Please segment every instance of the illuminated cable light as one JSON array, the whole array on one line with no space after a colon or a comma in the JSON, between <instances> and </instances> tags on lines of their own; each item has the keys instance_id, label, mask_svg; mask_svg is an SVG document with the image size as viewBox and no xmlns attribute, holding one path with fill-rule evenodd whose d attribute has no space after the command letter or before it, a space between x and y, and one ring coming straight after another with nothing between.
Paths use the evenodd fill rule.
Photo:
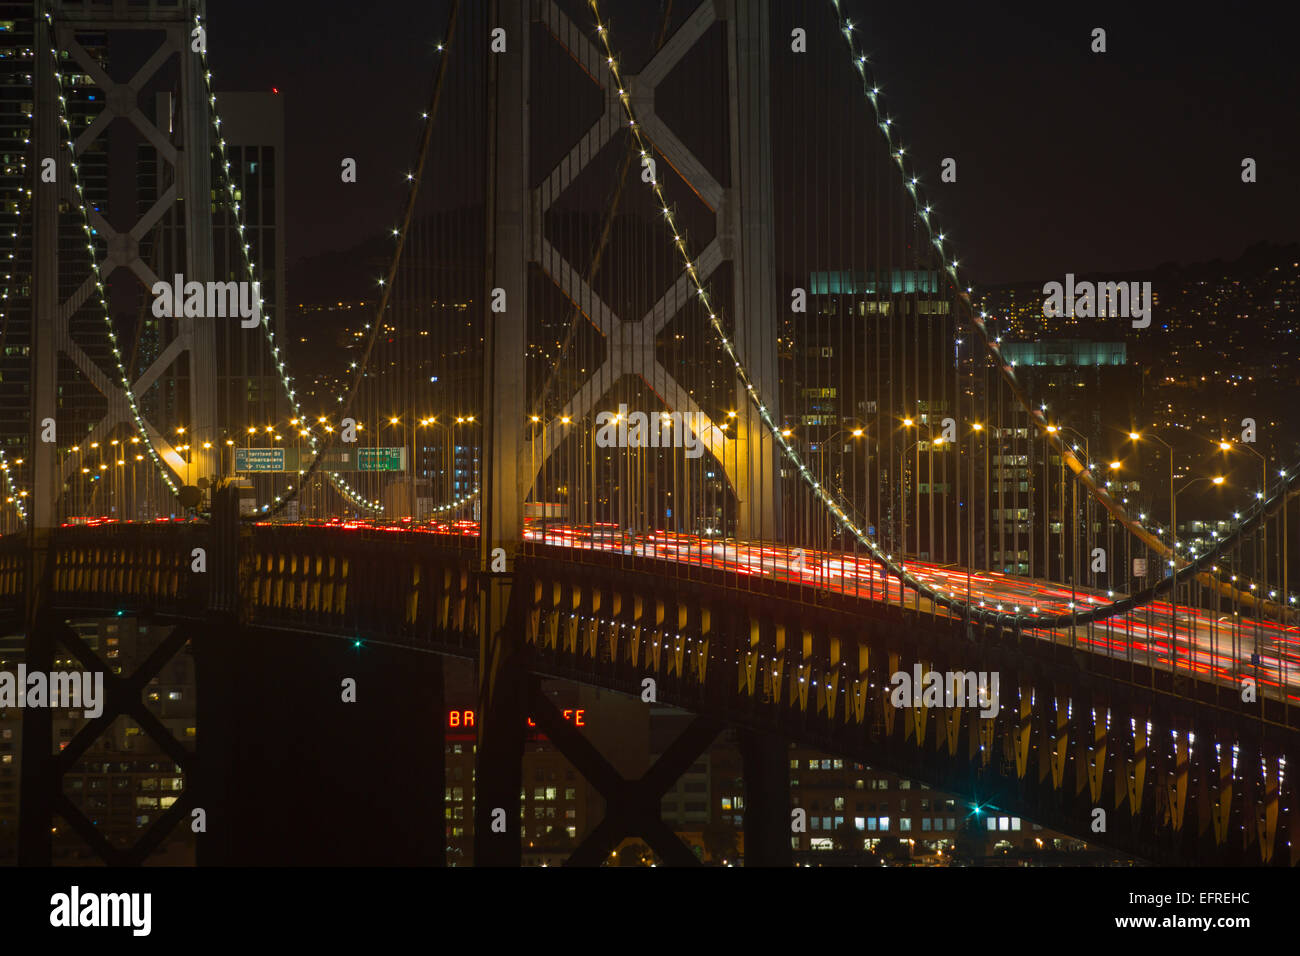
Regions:
<instances>
[{"instance_id":1,"label":"illuminated cable light","mask_svg":"<svg viewBox=\"0 0 1300 956\"><path fill-rule=\"evenodd\" d=\"M713 309L707 292L692 271L690 276L709 311L710 320L728 355L733 358L738 375L758 407L761 419L781 445L786 454L806 477L808 469L784 438L779 427L773 420L758 395L746 370L737 357L734 349ZM969 606L945 598L938 592L921 583L918 579L891 563L892 557L887 555L882 557L880 549L858 526L846 520L844 524L886 570L891 571L900 578L900 584L910 585L915 593L950 607L965 607L969 613ZM649 147L638 129L629 104L624 101L624 108L629 118L629 125L633 130L642 156L646 155ZM598 22L597 32L605 44L608 61L615 80L621 83L614 61L607 32L603 25ZM659 183L651 183L652 187L661 203L669 227L676 234L678 230ZM834 503L820 486L814 486L814 490L820 500L829 507ZM591 0L591 5L598 21L600 17L598 0ZM985 331L981 313L981 319L974 320L980 331ZM886 119L882 125L888 138L888 127L892 121ZM957 263L954 259L952 266L954 280ZM1020 618L1015 618L1014 626L1019 626ZM1068 622L1056 618L1061 625ZM688 270L691 262L687 258ZM939 241L944 237L940 233ZM969 306L969 294L966 302ZM982 600L980 606L985 606Z\"/></svg>"},{"instance_id":2,"label":"illuminated cable light","mask_svg":"<svg viewBox=\"0 0 1300 956\"><path fill-rule=\"evenodd\" d=\"M841 30L844 35L850 51L850 56L857 60L862 60L862 54L856 46L852 35L851 22L844 20L840 13L838 0L832 0L832 5L841 24ZM934 233L929 217L931 210L927 204L921 211L921 217L933 237ZM888 142L890 138L892 121L885 117L879 126ZM1016 381L1014 369L1005 363L999 363L1007 378L1014 383ZM880 92L879 87L873 84L868 96L873 109L877 108L876 96ZM979 332L986 333L984 321L987 317L987 313L980 313L980 317L973 320ZM1094 485L1086 483L1090 492L1100 499L1105 499L1104 493ZM957 263L954 259L949 271L955 283L959 280L956 271ZM1119 519L1132 533L1131 520L1124 516ZM969 288L963 297L970 306ZM944 238L940 233L936 245ZM877 111L877 119L882 120ZM1119 513L1124 514L1122 507ZM913 192L914 200L917 195Z\"/></svg>"},{"instance_id":3,"label":"illuminated cable light","mask_svg":"<svg viewBox=\"0 0 1300 956\"><path fill-rule=\"evenodd\" d=\"M200 57L205 70L205 79L208 89L213 128L217 135L218 147L221 157L220 167L228 173L230 166L224 139L220 134L221 119L216 112L216 96L212 89L211 72L207 68L207 51L200 51ZM381 503L368 501L335 475L331 474L331 483L349 503L372 512L382 512ZM278 362L277 368L282 386L289 400L293 418L302 418L301 409L297 401L292 379L283 362ZM234 181L227 175L225 187L234 211L238 230L242 235L244 228L241 212L241 204L237 201ZM274 355L278 358L278 350L274 344L274 334L269 313L263 308L261 326ZM249 244L244 244L242 249L245 271L251 278L256 275L255 264L249 254ZM310 442L312 451L316 452L317 444L314 438ZM195 23L201 26L201 18L195 15ZM269 509L269 505L263 505L260 509L264 512Z\"/></svg>"}]
</instances>

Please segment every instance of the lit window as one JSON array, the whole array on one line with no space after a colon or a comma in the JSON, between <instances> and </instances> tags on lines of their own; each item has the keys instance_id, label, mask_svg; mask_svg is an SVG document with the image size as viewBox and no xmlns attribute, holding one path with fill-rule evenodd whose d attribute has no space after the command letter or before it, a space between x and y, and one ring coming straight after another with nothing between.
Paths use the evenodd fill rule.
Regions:
<instances>
[{"instance_id":1,"label":"lit window","mask_svg":"<svg viewBox=\"0 0 1300 956\"><path fill-rule=\"evenodd\" d=\"M900 827L900 832L907 832L911 830L911 817L903 817L899 819Z\"/></svg>"}]
</instances>

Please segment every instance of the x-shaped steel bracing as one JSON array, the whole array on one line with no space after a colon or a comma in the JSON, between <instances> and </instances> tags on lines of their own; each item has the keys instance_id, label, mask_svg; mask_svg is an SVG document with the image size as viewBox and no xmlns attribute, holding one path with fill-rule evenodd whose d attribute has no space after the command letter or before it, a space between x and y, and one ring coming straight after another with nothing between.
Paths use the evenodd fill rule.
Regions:
<instances>
[{"instance_id":1,"label":"x-shaped steel bracing","mask_svg":"<svg viewBox=\"0 0 1300 956\"><path fill-rule=\"evenodd\" d=\"M729 437L702 412L687 390L660 363L655 354L655 338L694 296L694 283L686 270L639 321L622 320L543 234L542 217L626 122L617 90L611 87L604 56L559 8L555 0L540 0L539 16L550 32L605 94L602 114L534 192L532 257L554 284L605 338L607 357L565 405L564 414L577 420L589 415L623 376L638 375L669 409L684 413L684 426L694 429L702 445L717 459L733 488L741 488L743 463L732 447L742 440ZM732 258L734 191L726 190L654 112L654 90L719 18L713 0L706 0L669 39L640 74L625 76L639 125L685 183L717 217L716 236L692 264L704 281L725 261ZM563 432L547 429L540 450L532 447L521 450L521 473L528 474L528 486L563 441Z\"/></svg>"},{"instance_id":2,"label":"x-shaped steel bracing","mask_svg":"<svg viewBox=\"0 0 1300 956\"><path fill-rule=\"evenodd\" d=\"M117 117L128 119L176 172L172 183L125 233L114 229L95 208L87 208L90 225L107 244L107 255L99 267L104 278L120 267L129 268L150 291L160 279L140 256L140 242L179 199L177 183L181 181L182 155L141 111L137 102L142 89L176 52L183 54L189 39L184 22L166 23L164 41L128 83L117 83L75 38L75 22L56 21L58 44L101 89L105 97L105 108L75 140L73 154L82 156ZM124 384L112 380L71 337L69 319L96 293L96 279L93 271L57 310L55 344L108 402L107 412L91 433L102 433L123 422L133 424ZM170 366L194 346L195 319L177 318L178 334L129 388L137 402ZM185 474L186 462L155 425L141 416L149 441L175 474ZM58 158L58 178L62 198L75 207L85 199L74 190L70 156L61 149ZM62 463L62 478L66 480L78 465L70 455Z\"/></svg>"}]
</instances>

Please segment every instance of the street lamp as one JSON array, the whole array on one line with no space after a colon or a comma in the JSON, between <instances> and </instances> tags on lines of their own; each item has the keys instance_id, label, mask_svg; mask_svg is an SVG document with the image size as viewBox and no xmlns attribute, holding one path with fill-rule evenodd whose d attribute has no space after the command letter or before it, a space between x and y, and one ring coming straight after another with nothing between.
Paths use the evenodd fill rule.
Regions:
<instances>
[{"instance_id":1,"label":"street lamp","mask_svg":"<svg viewBox=\"0 0 1300 956\"><path fill-rule=\"evenodd\" d=\"M985 466L982 498L984 502L984 526L985 556L984 567L987 571L991 563L989 554L990 544L989 534L991 501L988 493L989 479L989 459L987 443L985 449ZM969 438L970 470L970 497L974 500L975 490L975 457L974 448L975 436L984 432L984 424L973 421ZM967 595L967 604L970 600L970 568L974 561L974 527L973 508L968 513Z\"/></svg>"},{"instance_id":2,"label":"street lamp","mask_svg":"<svg viewBox=\"0 0 1300 956\"><path fill-rule=\"evenodd\" d=\"M1174 486L1174 449L1170 444L1154 434L1148 434L1147 437L1165 446L1169 453L1169 484L1171 504L1171 542L1176 534L1176 510ZM1142 440L1144 436L1135 432L1129 432L1129 438L1136 443Z\"/></svg>"},{"instance_id":3,"label":"street lamp","mask_svg":"<svg viewBox=\"0 0 1300 956\"><path fill-rule=\"evenodd\" d=\"M451 466L452 431L450 425L438 422L436 416L432 416L420 422L421 426L444 430L446 433L443 451L443 471L447 481L447 486L444 500L439 507L444 508L449 507L452 501ZM533 420L539 420L537 416L533 416Z\"/></svg>"},{"instance_id":4,"label":"street lamp","mask_svg":"<svg viewBox=\"0 0 1300 956\"><path fill-rule=\"evenodd\" d=\"M1173 529L1171 569L1171 641L1172 649L1171 660L1175 671L1177 666L1177 621L1176 617L1177 601L1177 546L1175 517L1177 496L1193 485L1203 481L1209 482L1216 486L1222 485L1225 479L1221 476L1207 477L1202 476L1192 479L1171 495L1171 522ZM1190 670L1192 662L1191 637L1189 633L1188 663Z\"/></svg>"},{"instance_id":5,"label":"street lamp","mask_svg":"<svg viewBox=\"0 0 1300 956\"><path fill-rule=\"evenodd\" d=\"M928 441L931 448L943 446L945 438L941 435L935 438L927 439L919 438L905 448L903 458L904 462L909 452L916 450L915 460L914 481L916 485L917 505L917 511L919 515L919 445ZM903 547L900 551L900 555L905 552L907 532L906 495L904 486L903 495L902 524ZM920 540L918 527L917 549L919 553ZM931 523L931 539L933 539L933 523Z\"/></svg>"},{"instance_id":6,"label":"street lamp","mask_svg":"<svg viewBox=\"0 0 1300 956\"><path fill-rule=\"evenodd\" d=\"M1260 524L1260 546L1256 571L1261 580L1266 580L1267 574L1267 520ZM1265 496L1267 488L1267 460L1263 455L1245 443L1239 443L1240 447L1254 455L1259 459L1261 467L1261 484L1260 489L1256 494L1257 500L1262 500ZM1226 441L1219 441L1218 448L1226 454L1233 450L1234 445Z\"/></svg>"},{"instance_id":7,"label":"street lamp","mask_svg":"<svg viewBox=\"0 0 1300 956\"><path fill-rule=\"evenodd\" d=\"M841 428L827 438L817 444L817 449L820 453L821 461L821 471L823 483L829 487L832 483L827 480L826 467L826 456L828 447L833 447L839 436L850 435L854 438L861 438L866 436L866 428L852 423L848 427ZM847 499L851 503L856 500L856 491L857 467L852 467L853 482L851 496ZM834 483L836 492L842 499L846 498L842 484L842 479ZM868 485L867 493L868 499L863 512L870 522L870 486ZM729 423L723 422L723 428ZM828 513L828 521L831 520Z\"/></svg>"}]
</instances>

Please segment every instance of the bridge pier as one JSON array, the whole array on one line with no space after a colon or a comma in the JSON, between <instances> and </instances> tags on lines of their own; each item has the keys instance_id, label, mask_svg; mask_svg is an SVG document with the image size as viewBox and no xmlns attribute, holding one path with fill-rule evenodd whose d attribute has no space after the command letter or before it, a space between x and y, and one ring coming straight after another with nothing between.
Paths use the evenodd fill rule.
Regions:
<instances>
[{"instance_id":1,"label":"bridge pier","mask_svg":"<svg viewBox=\"0 0 1300 956\"><path fill-rule=\"evenodd\" d=\"M694 866L700 862L686 845L660 817L660 807L664 795L674 782L709 749L722 726L712 718L698 717L675 739L641 778L636 780L625 779L572 724L564 720L552 702L534 686L532 695L533 711L538 725L556 747L601 794L605 803L605 813L599 824L587 835L566 862L566 866L600 866L627 836L640 836L668 866Z\"/></svg>"},{"instance_id":2,"label":"bridge pier","mask_svg":"<svg viewBox=\"0 0 1300 956\"><path fill-rule=\"evenodd\" d=\"M739 735L745 796L744 826L746 867L788 867L793 865L791 837L791 808L788 742L784 738L742 730Z\"/></svg>"},{"instance_id":3,"label":"bridge pier","mask_svg":"<svg viewBox=\"0 0 1300 956\"><path fill-rule=\"evenodd\" d=\"M19 866L50 866L52 862L52 840L53 810L59 790L60 781L53 752L53 709L48 707L32 707L25 710L22 726L19 829L17 849ZM54 657L54 622L44 610L28 617L25 662L29 672L52 672ZM44 592L44 587L36 587L35 591Z\"/></svg>"},{"instance_id":4,"label":"bridge pier","mask_svg":"<svg viewBox=\"0 0 1300 956\"><path fill-rule=\"evenodd\" d=\"M517 867L522 864L521 822L521 792L527 693L527 680L523 662L524 650L521 633L503 624L494 633L492 640L483 642L479 676L474 793L474 861L476 866L500 866ZM504 595L496 594L492 606L498 608L505 603Z\"/></svg>"},{"instance_id":5,"label":"bridge pier","mask_svg":"<svg viewBox=\"0 0 1300 956\"><path fill-rule=\"evenodd\" d=\"M445 715L442 659L438 655L368 642L364 633L350 639L248 626L245 622L240 583L240 530L235 487L226 484L214 496L209 559L209 617L193 638L196 669L198 751L193 807L204 810L206 829L197 836L198 865L445 865Z\"/></svg>"},{"instance_id":6,"label":"bridge pier","mask_svg":"<svg viewBox=\"0 0 1300 956\"><path fill-rule=\"evenodd\" d=\"M511 610L511 574L523 529L522 503L526 494L518 466L523 440L527 314L527 245L531 216L527 163L529 136L529 5L497 0L491 4L491 22L506 32L509 52L488 57L488 133L486 279L484 303L503 295L504 311L485 312L484 450L479 562L482 599L479 611L478 710L474 820L474 864L481 866L520 866L522 859L520 800L526 695L523 629Z\"/></svg>"},{"instance_id":7,"label":"bridge pier","mask_svg":"<svg viewBox=\"0 0 1300 956\"><path fill-rule=\"evenodd\" d=\"M34 251L32 267L32 320L31 377L32 413L29 447L33 462L31 514L29 520L28 546L25 662L29 671L50 672L54 666L54 621L48 607L50 581L49 546L63 479L58 475L56 442L43 440L47 423L52 426L57 412L57 331L60 318L58 217L59 194L53 185L38 186L34 202ZM23 719L18 864L26 866L49 866L52 858L52 829L53 808L59 780L53 754L53 713L49 707L28 708ZM59 156L57 86L47 66L52 59L50 43L40 4L36 6L34 87L36 106L32 124L37 157Z\"/></svg>"}]
</instances>

